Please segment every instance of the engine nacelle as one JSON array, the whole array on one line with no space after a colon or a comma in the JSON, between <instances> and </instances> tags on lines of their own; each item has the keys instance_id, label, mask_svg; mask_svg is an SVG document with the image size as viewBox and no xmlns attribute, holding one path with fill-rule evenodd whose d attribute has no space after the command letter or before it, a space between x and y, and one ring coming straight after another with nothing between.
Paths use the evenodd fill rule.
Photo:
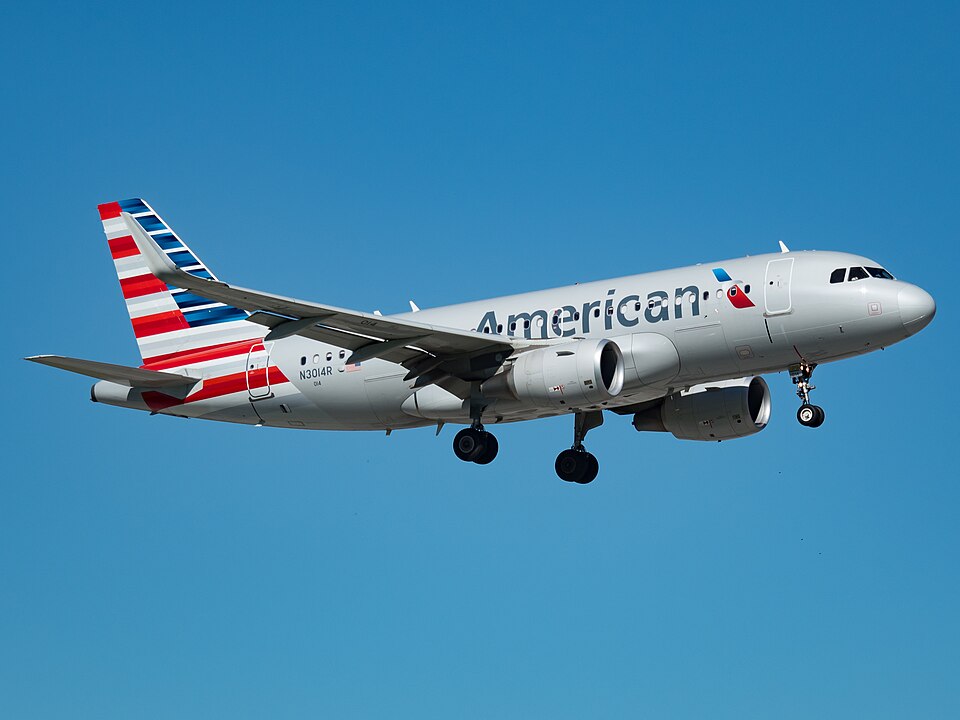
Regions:
<instances>
[{"instance_id":1,"label":"engine nacelle","mask_svg":"<svg viewBox=\"0 0 960 720\"><path fill-rule=\"evenodd\" d=\"M623 388L624 376L624 360L621 350L615 342L606 339L594 340L590 339L564 343L522 353L516 358L510 368L486 381L482 386L483 394L490 398L508 398L539 407L581 407L603 403L617 396Z\"/></svg>"},{"instance_id":2,"label":"engine nacelle","mask_svg":"<svg viewBox=\"0 0 960 720\"><path fill-rule=\"evenodd\" d=\"M771 410L771 395L766 383L760 376L694 386L688 390L667 396L662 403L637 413L634 417L633 424L638 431L669 431L678 439L709 441L717 441L753 435L763 429L769 421Z\"/></svg>"}]
</instances>

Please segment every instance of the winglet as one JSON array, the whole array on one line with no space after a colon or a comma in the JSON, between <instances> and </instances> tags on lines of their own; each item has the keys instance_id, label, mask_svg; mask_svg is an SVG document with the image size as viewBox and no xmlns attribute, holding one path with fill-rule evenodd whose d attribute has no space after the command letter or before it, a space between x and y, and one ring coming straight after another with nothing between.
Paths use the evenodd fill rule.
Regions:
<instances>
[{"instance_id":1,"label":"winglet","mask_svg":"<svg viewBox=\"0 0 960 720\"><path fill-rule=\"evenodd\" d=\"M418 312L421 310L420 309L412 299L408 301L412 312Z\"/></svg>"},{"instance_id":2,"label":"winglet","mask_svg":"<svg viewBox=\"0 0 960 720\"><path fill-rule=\"evenodd\" d=\"M782 240L779 240L779 245L781 253L786 253L790 252L789 248L786 245Z\"/></svg>"}]
</instances>

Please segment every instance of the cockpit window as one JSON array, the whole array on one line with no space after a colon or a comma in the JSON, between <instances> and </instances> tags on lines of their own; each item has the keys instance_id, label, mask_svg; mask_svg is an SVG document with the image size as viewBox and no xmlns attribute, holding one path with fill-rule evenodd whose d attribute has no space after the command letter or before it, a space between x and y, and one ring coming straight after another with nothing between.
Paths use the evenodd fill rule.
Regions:
<instances>
[{"instance_id":1,"label":"cockpit window","mask_svg":"<svg viewBox=\"0 0 960 720\"><path fill-rule=\"evenodd\" d=\"M862 279L866 279L868 276L867 272L861 267L857 266L858 267L851 267L849 270L848 281L854 281Z\"/></svg>"},{"instance_id":2,"label":"cockpit window","mask_svg":"<svg viewBox=\"0 0 960 720\"><path fill-rule=\"evenodd\" d=\"M866 271L874 278L887 279L895 279L889 272L882 268L876 267L865 267Z\"/></svg>"},{"instance_id":3,"label":"cockpit window","mask_svg":"<svg viewBox=\"0 0 960 720\"><path fill-rule=\"evenodd\" d=\"M846 270L845 268L838 268L831 273L830 278L830 283L832 284L841 283L845 280Z\"/></svg>"}]
</instances>

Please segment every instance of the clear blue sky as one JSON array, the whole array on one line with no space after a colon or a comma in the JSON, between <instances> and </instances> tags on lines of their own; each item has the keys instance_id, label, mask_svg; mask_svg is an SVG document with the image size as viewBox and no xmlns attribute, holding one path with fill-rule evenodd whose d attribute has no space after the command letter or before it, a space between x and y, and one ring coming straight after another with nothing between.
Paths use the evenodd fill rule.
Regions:
<instances>
[{"instance_id":1,"label":"clear blue sky","mask_svg":"<svg viewBox=\"0 0 960 720\"><path fill-rule=\"evenodd\" d=\"M960 591L955 377L960 167L960 11L956 3L633 4L243 3L215 8L174 2L117 5L14 3L2 9L2 141L6 406L0 496L0 718L209 718L960 717ZM771 376L776 418L762 435L718 446L634 432L627 419L612 417L588 438L603 473L589 488L563 484L552 474L553 457L570 442L570 421L554 420L500 429L500 458L490 467L465 466L452 456L450 429L381 434L300 433L175 420L90 404L87 380L22 362L21 356L51 352L136 365L138 357L97 217L96 203L133 196L147 197L220 276L236 283L349 307L401 311L412 296L422 307L777 249L775 244L866 253L937 297L939 316L921 335L887 351L818 370L816 399L828 412L819 432L799 427L789 377Z\"/></svg>"}]
</instances>

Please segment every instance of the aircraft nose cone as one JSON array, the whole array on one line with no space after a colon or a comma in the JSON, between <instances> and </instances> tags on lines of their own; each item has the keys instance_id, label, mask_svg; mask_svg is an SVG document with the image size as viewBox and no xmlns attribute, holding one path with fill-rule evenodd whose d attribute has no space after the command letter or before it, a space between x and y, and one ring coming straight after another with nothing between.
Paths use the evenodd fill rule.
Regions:
<instances>
[{"instance_id":1,"label":"aircraft nose cone","mask_svg":"<svg viewBox=\"0 0 960 720\"><path fill-rule=\"evenodd\" d=\"M930 323L936 312L936 304L931 295L921 288L911 285L900 290L898 294L898 303L903 325L909 335L916 334Z\"/></svg>"}]
</instances>

